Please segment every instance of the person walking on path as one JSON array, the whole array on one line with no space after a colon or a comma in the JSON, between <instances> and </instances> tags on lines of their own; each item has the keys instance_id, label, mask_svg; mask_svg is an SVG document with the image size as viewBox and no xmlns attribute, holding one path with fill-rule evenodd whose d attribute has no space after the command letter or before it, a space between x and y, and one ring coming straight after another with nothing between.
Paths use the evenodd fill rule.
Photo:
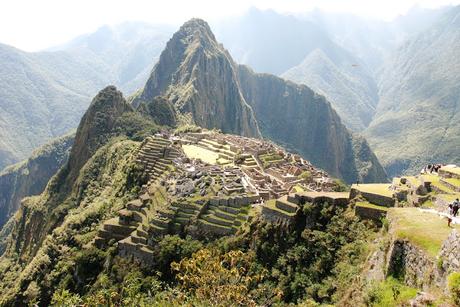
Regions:
<instances>
[{"instance_id":1,"label":"person walking on path","mask_svg":"<svg viewBox=\"0 0 460 307\"><path fill-rule=\"evenodd\" d=\"M459 199L457 198L454 202L452 208L452 213L453 217L456 217L458 213L460 205Z\"/></svg>"}]
</instances>

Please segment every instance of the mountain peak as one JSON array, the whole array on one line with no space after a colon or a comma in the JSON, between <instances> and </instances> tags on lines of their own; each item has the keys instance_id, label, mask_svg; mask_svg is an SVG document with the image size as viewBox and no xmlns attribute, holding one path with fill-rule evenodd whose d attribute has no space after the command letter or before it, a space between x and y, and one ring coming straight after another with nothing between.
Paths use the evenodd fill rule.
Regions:
<instances>
[{"instance_id":1,"label":"mountain peak","mask_svg":"<svg viewBox=\"0 0 460 307\"><path fill-rule=\"evenodd\" d=\"M171 41L175 41L180 40L181 44L188 47L192 46L195 47L217 47L218 43L209 25L206 21L197 18L193 18L182 25L179 30L174 35Z\"/></svg>"}]
</instances>

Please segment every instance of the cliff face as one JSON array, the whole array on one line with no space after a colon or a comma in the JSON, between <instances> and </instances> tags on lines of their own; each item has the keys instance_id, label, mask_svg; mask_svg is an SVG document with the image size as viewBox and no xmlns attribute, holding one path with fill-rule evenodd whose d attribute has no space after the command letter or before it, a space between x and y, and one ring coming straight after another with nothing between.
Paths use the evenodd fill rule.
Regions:
<instances>
[{"instance_id":1,"label":"cliff face","mask_svg":"<svg viewBox=\"0 0 460 307\"><path fill-rule=\"evenodd\" d=\"M288 148L299 153L316 165L326 170L335 176L340 177L348 182L352 182L357 180L369 182L387 180L386 174L364 139L352 135L341 122L339 117L326 99L322 96L318 95L306 86L296 84L268 74L257 74L245 66L239 66L238 74L243 95L254 110L263 135Z\"/></svg>"},{"instance_id":2,"label":"cliff face","mask_svg":"<svg viewBox=\"0 0 460 307\"><path fill-rule=\"evenodd\" d=\"M157 96L164 96L172 102L184 121L208 128L217 128L227 133L233 133L253 137L259 137L260 135L257 123L251 108L245 101L241 94L231 58L227 52L218 44L208 25L204 21L193 19L181 27L174 35L168 43L144 88L143 92L133 102L135 107L144 102L151 102Z\"/></svg>"},{"instance_id":3,"label":"cliff face","mask_svg":"<svg viewBox=\"0 0 460 307\"><path fill-rule=\"evenodd\" d=\"M358 147L367 149L358 154L354 150L353 137L341 122L339 117L325 98L314 93L310 88L292 83L268 74L256 74L246 67L236 64L225 49L217 42L208 25L202 20L193 19L183 25L168 43L143 90L133 100L134 107L154 102L155 97L162 96L173 104L178 116L179 122L191 123L208 128L218 128L224 132L256 137L263 136L301 154L318 166L325 169L333 175L344 179L348 182L359 181L384 181L388 178L365 141ZM357 168L366 164L365 170Z\"/></svg>"},{"instance_id":4,"label":"cliff face","mask_svg":"<svg viewBox=\"0 0 460 307\"><path fill-rule=\"evenodd\" d=\"M0 175L0 229L4 225L9 218L16 212L20 205L21 199L27 196L38 195L44 190L49 180L67 161L70 149L73 143L74 137L74 133L55 140L35 151L29 159L6 169Z\"/></svg>"}]
</instances>

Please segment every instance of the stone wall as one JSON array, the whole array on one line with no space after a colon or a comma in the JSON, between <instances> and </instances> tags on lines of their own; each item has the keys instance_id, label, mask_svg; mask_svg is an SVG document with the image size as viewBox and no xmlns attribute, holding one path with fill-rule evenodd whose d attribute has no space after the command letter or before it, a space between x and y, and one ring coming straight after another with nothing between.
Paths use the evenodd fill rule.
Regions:
<instances>
[{"instance_id":1,"label":"stone wall","mask_svg":"<svg viewBox=\"0 0 460 307\"><path fill-rule=\"evenodd\" d=\"M262 210L262 215L265 220L272 222L277 222L290 223L294 220L294 216L290 216L279 211L271 209L265 206L261 206Z\"/></svg>"},{"instance_id":2,"label":"stone wall","mask_svg":"<svg viewBox=\"0 0 460 307\"><path fill-rule=\"evenodd\" d=\"M397 277L402 277L406 285L417 288L420 288L426 290L433 284L436 279L437 274L435 270L435 265L434 260L430 259L424 252L406 240L397 239L392 242L389 252L388 251L387 275L391 275Z\"/></svg>"},{"instance_id":3,"label":"stone wall","mask_svg":"<svg viewBox=\"0 0 460 307\"><path fill-rule=\"evenodd\" d=\"M352 188L350 192L350 199L353 199L360 195L368 201L373 204L386 207L394 207L395 203L395 199L392 197L377 194L360 191L356 189Z\"/></svg>"},{"instance_id":4,"label":"stone wall","mask_svg":"<svg viewBox=\"0 0 460 307\"><path fill-rule=\"evenodd\" d=\"M373 220L379 223L380 223L381 219L381 218L386 216L387 212L385 209L370 208L368 207L356 206L355 209L355 214L361 218L364 219L368 219Z\"/></svg>"},{"instance_id":5,"label":"stone wall","mask_svg":"<svg viewBox=\"0 0 460 307\"><path fill-rule=\"evenodd\" d=\"M444 243L441 249L439 256L438 264L439 272L439 281L438 281L441 285L445 286L447 277L450 273L455 272L460 272L460 235L458 231L454 229Z\"/></svg>"}]
</instances>

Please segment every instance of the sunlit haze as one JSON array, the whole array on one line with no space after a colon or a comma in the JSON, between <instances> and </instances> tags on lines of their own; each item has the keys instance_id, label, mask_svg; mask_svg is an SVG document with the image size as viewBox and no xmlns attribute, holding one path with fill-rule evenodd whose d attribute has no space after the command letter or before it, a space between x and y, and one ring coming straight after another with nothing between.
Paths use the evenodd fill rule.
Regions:
<instances>
[{"instance_id":1,"label":"sunlit haze","mask_svg":"<svg viewBox=\"0 0 460 307\"><path fill-rule=\"evenodd\" d=\"M291 13L299 14L317 8L327 12L350 13L370 18L389 20L406 13L409 9L417 5L424 8L433 8L450 4L459 4L460 0L388 0L384 1L352 0L248 0L219 1L207 0L184 1L176 0L160 1L138 0L125 1L115 0L89 0L71 1L49 0L34 1L30 0L4 0L2 4L2 9L0 13L0 42L7 44L29 51L35 51L65 42L78 35L96 30L100 26L106 24L115 24L125 21L143 21L151 23L158 23L179 24L192 17L198 17L213 21L223 18L242 14L251 7L256 7L260 9L272 9L281 13Z\"/></svg>"}]
</instances>

